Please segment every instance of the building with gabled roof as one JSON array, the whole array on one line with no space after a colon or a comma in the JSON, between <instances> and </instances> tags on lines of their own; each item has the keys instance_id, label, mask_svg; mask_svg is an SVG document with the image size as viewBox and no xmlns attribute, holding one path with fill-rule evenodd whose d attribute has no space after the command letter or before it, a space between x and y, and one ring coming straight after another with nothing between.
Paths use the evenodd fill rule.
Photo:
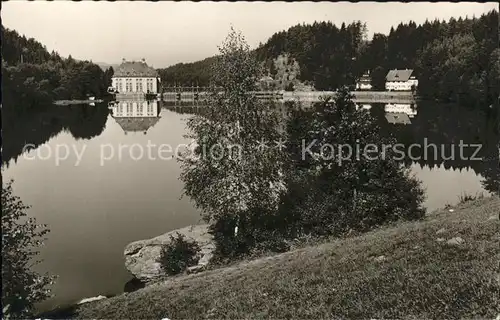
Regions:
<instances>
[{"instance_id":1,"label":"building with gabled roof","mask_svg":"<svg viewBox=\"0 0 500 320\"><path fill-rule=\"evenodd\" d=\"M385 89L388 91L414 91L418 86L418 81L414 75L412 69L407 69L401 70L395 69L389 71L386 77Z\"/></svg>"},{"instance_id":2,"label":"building with gabled roof","mask_svg":"<svg viewBox=\"0 0 500 320\"><path fill-rule=\"evenodd\" d=\"M160 78L158 72L153 68L147 65L144 58L142 61L127 61L123 59L121 64L114 71L112 79L112 87L107 90L111 92L123 94L135 94L139 93L150 94L157 94L159 91Z\"/></svg>"}]
</instances>

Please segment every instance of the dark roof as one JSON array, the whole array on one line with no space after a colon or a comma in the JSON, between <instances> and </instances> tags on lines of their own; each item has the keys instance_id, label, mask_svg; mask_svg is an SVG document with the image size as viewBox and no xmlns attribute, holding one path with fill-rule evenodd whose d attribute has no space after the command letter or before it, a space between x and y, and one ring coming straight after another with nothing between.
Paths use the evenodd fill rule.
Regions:
<instances>
[{"instance_id":1,"label":"dark roof","mask_svg":"<svg viewBox=\"0 0 500 320\"><path fill-rule=\"evenodd\" d=\"M118 67L114 72L114 77L158 77L158 72L153 68L147 65L147 63L143 61L135 62L137 61L126 61L121 64Z\"/></svg>"},{"instance_id":2,"label":"dark roof","mask_svg":"<svg viewBox=\"0 0 500 320\"><path fill-rule=\"evenodd\" d=\"M115 120L122 128L126 132L145 132L152 127L158 122L160 117L116 117Z\"/></svg>"},{"instance_id":3,"label":"dark roof","mask_svg":"<svg viewBox=\"0 0 500 320\"><path fill-rule=\"evenodd\" d=\"M411 69L400 70L394 69L396 70L390 70L388 73L386 77L386 81L407 81L410 77L413 72L413 70Z\"/></svg>"},{"instance_id":4,"label":"dark roof","mask_svg":"<svg viewBox=\"0 0 500 320\"><path fill-rule=\"evenodd\" d=\"M386 116L387 121L392 124L409 124L412 122L411 121L409 117L406 113L386 113L385 118Z\"/></svg>"}]
</instances>

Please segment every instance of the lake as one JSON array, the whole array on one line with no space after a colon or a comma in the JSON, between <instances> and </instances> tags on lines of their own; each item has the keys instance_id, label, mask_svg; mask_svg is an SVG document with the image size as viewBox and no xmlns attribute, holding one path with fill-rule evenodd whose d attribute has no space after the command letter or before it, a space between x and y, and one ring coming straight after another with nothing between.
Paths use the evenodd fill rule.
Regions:
<instances>
[{"instance_id":1,"label":"lake","mask_svg":"<svg viewBox=\"0 0 500 320\"><path fill-rule=\"evenodd\" d=\"M4 123L4 141L2 173L4 180L14 179L14 192L27 204L32 206L29 213L37 218L38 222L47 224L51 230L40 257L45 261L37 268L59 276L53 290L55 297L39 306L44 309L94 296L120 293L131 276L124 267L123 249L129 242L153 237L200 221L200 215L188 198L181 198L182 184L179 180L179 164L173 159L160 159L153 146L152 157L139 158L141 146L167 144L173 147L190 142L184 138L186 118L197 108L174 106L164 106L156 102L141 104L122 104L109 108L107 104L67 106L50 106L40 114L19 120L14 124ZM394 134L400 142L408 144L428 139L429 143L444 144L464 142L484 144L477 157L483 156L484 161L430 159L407 162L427 190L426 208L433 210L458 201L458 197L463 193L473 194L494 191L498 164L497 137L492 132L493 123L476 111L453 106L419 102L418 106L400 106L374 105L366 106L377 118L383 131ZM33 143L34 149L24 152L23 145ZM56 152L65 159L56 163ZM465 153L471 155L472 150Z\"/></svg>"}]
</instances>

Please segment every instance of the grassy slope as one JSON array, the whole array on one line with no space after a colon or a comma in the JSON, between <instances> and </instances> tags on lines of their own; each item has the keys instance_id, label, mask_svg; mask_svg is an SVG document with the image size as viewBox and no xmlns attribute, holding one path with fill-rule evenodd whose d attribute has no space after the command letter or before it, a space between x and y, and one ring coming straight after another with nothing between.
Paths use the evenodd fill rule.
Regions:
<instances>
[{"instance_id":1,"label":"grassy slope","mask_svg":"<svg viewBox=\"0 0 500 320\"><path fill-rule=\"evenodd\" d=\"M94 318L132 319L161 318L179 319L194 318L202 319L237 318L285 318L308 319L331 318L403 318L412 319L435 318L495 318L500 312L498 266L500 258L499 220L500 198L486 198L457 205L453 213L443 209L428 216L424 221L400 224L384 228L359 236L304 248L290 252L196 275L176 277L167 282L154 285L135 292L80 306L74 316L85 319ZM466 243L456 246L446 244L447 239L461 236ZM374 257L385 256L386 260L378 261ZM445 232L436 234L443 227ZM445 238L440 243L436 238Z\"/></svg>"}]
</instances>

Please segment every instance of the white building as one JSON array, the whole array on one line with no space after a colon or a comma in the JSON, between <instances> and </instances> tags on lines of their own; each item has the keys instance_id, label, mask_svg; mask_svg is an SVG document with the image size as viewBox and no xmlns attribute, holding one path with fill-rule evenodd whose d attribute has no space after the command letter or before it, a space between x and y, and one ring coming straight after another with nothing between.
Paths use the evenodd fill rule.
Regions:
<instances>
[{"instance_id":1,"label":"white building","mask_svg":"<svg viewBox=\"0 0 500 320\"><path fill-rule=\"evenodd\" d=\"M153 68L147 65L143 58L141 62L123 60L121 65L115 70L112 79L112 88L107 89L116 93L125 94L129 93L130 94L145 93L157 94L159 90L160 79L157 71Z\"/></svg>"},{"instance_id":2,"label":"white building","mask_svg":"<svg viewBox=\"0 0 500 320\"><path fill-rule=\"evenodd\" d=\"M371 78L368 70L368 72L362 75L360 79L356 82L356 90L371 90L372 88L371 82Z\"/></svg>"},{"instance_id":3,"label":"white building","mask_svg":"<svg viewBox=\"0 0 500 320\"><path fill-rule=\"evenodd\" d=\"M394 69L389 71L386 77L385 89L388 91L411 91L418 87L418 80L413 75L412 77L413 70L409 69L401 70Z\"/></svg>"}]
</instances>

